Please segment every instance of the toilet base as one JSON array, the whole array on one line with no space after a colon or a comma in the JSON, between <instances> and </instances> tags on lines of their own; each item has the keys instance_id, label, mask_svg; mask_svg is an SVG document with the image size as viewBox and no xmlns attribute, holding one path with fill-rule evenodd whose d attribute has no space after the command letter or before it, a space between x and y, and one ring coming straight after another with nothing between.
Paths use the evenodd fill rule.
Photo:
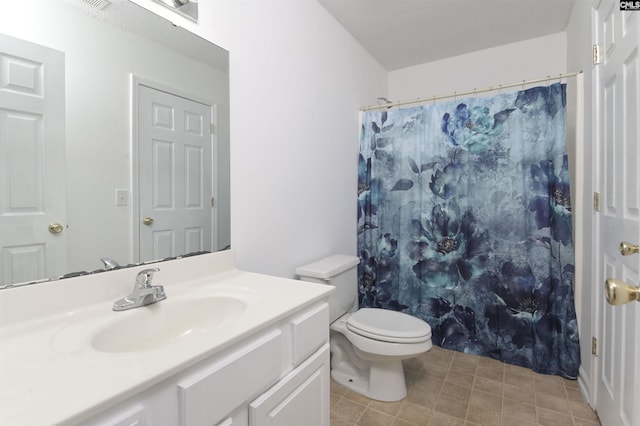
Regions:
<instances>
[{"instance_id":1,"label":"toilet base","mask_svg":"<svg viewBox=\"0 0 640 426\"><path fill-rule=\"evenodd\" d=\"M366 369L358 369L350 368L342 369L338 365L331 370L331 377L338 383L346 388L363 395L371 399L388 402L392 402L401 400L406 397L407 393L403 368L401 360L393 360L389 361L370 361L370 366Z\"/></svg>"}]
</instances>

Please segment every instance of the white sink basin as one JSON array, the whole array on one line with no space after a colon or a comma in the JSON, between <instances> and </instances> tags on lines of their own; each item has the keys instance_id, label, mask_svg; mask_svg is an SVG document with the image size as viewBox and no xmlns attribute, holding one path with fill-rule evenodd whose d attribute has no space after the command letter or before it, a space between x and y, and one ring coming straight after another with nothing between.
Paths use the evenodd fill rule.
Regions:
<instances>
[{"instance_id":1,"label":"white sink basin","mask_svg":"<svg viewBox=\"0 0 640 426\"><path fill-rule=\"evenodd\" d=\"M124 317L114 320L94 333L90 341L94 349L103 352L116 353L146 351L175 343L187 337L221 328L241 315L247 309L247 303L241 299L225 296L206 297L171 301L170 299L116 314Z\"/></svg>"}]
</instances>

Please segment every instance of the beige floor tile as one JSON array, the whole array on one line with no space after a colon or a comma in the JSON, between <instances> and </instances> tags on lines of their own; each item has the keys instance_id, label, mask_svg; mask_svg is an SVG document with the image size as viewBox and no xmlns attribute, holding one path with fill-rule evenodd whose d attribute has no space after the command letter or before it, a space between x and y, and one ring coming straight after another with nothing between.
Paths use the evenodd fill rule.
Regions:
<instances>
[{"instance_id":1,"label":"beige floor tile","mask_svg":"<svg viewBox=\"0 0 640 426\"><path fill-rule=\"evenodd\" d=\"M532 377L534 373L530 369L514 365L507 364L506 363L504 367L505 375L514 375L528 377Z\"/></svg>"},{"instance_id":2,"label":"beige floor tile","mask_svg":"<svg viewBox=\"0 0 640 426\"><path fill-rule=\"evenodd\" d=\"M488 358L450 351L435 347L424 356L404 364L408 393L406 398L397 402L384 402L371 400L331 381L331 426L553 426L601 426L596 415L584 400L577 382L555 376L539 374L517 366L510 365Z\"/></svg>"},{"instance_id":3,"label":"beige floor tile","mask_svg":"<svg viewBox=\"0 0 640 426\"><path fill-rule=\"evenodd\" d=\"M435 365L429 364L429 362L427 359L422 365L420 372L423 375L434 378L443 380L445 378L449 368L445 368Z\"/></svg>"},{"instance_id":4,"label":"beige floor tile","mask_svg":"<svg viewBox=\"0 0 640 426\"><path fill-rule=\"evenodd\" d=\"M503 396L508 398L517 400L525 403L529 403L535 405L533 386L531 383L528 387L522 386L524 387L513 386L515 385L503 384Z\"/></svg>"},{"instance_id":5,"label":"beige floor tile","mask_svg":"<svg viewBox=\"0 0 640 426\"><path fill-rule=\"evenodd\" d=\"M539 376L534 376L534 380L533 380L535 392L545 393L551 395L558 396L556 397L566 398L565 388L560 377L555 377L545 376L537 375Z\"/></svg>"},{"instance_id":6,"label":"beige floor tile","mask_svg":"<svg viewBox=\"0 0 640 426\"><path fill-rule=\"evenodd\" d=\"M500 412L502 408L502 397L499 395L489 393L477 390L473 390L469 401L469 405L489 410Z\"/></svg>"},{"instance_id":7,"label":"beige floor tile","mask_svg":"<svg viewBox=\"0 0 640 426\"><path fill-rule=\"evenodd\" d=\"M397 417L396 417L393 422L392 426L418 426L417 424L408 422Z\"/></svg>"},{"instance_id":8,"label":"beige floor tile","mask_svg":"<svg viewBox=\"0 0 640 426\"><path fill-rule=\"evenodd\" d=\"M468 406L468 402L461 401L451 398L443 396L440 396L434 409L434 411L453 417L464 420L465 419Z\"/></svg>"},{"instance_id":9,"label":"beige floor tile","mask_svg":"<svg viewBox=\"0 0 640 426\"><path fill-rule=\"evenodd\" d=\"M450 370L474 376L478 364L476 359L470 358L454 358L450 366Z\"/></svg>"},{"instance_id":10,"label":"beige floor tile","mask_svg":"<svg viewBox=\"0 0 640 426\"><path fill-rule=\"evenodd\" d=\"M427 358L427 353L423 354L423 355L403 361L403 367L405 371L409 371L420 372L422 365Z\"/></svg>"},{"instance_id":11,"label":"beige floor tile","mask_svg":"<svg viewBox=\"0 0 640 426\"><path fill-rule=\"evenodd\" d=\"M468 387L471 388L473 384L474 379L473 375L466 374L457 372L450 369L447 374L445 378L445 382L460 386Z\"/></svg>"},{"instance_id":12,"label":"beige floor tile","mask_svg":"<svg viewBox=\"0 0 640 426\"><path fill-rule=\"evenodd\" d=\"M531 417L524 417L519 415L515 415L508 413L502 412L502 421L501 426L536 426L536 418L535 414Z\"/></svg>"},{"instance_id":13,"label":"beige floor tile","mask_svg":"<svg viewBox=\"0 0 640 426\"><path fill-rule=\"evenodd\" d=\"M356 424L359 426L392 426L395 416L390 415L370 408L367 408L360 417Z\"/></svg>"},{"instance_id":14,"label":"beige floor tile","mask_svg":"<svg viewBox=\"0 0 640 426\"><path fill-rule=\"evenodd\" d=\"M485 378L497 381L502 383L504 378L504 373L503 369L498 369L487 366L480 364L476 370L476 376Z\"/></svg>"},{"instance_id":15,"label":"beige floor tile","mask_svg":"<svg viewBox=\"0 0 640 426\"><path fill-rule=\"evenodd\" d=\"M580 388L578 380L564 379L563 382L565 388L571 388L578 389Z\"/></svg>"},{"instance_id":16,"label":"beige floor tile","mask_svg":"<svg viewBox=\"0 0 640 426\"><path fill-rule=\"evenodd\" d=\"M537 416L537 421L538 425L543 426L573 426L573 421L571 416L567 414L563 414L555 411L549 410L539 407L536 408Z\"/></svg>"},{"instance_id":17,"label":"beige floor tile","mask_svg":"<svg viewBox=\"0 0 640 426\"><path fill-rule=\"evenodd\" d=\"M425 364L443 369L448 369L451 363L452 359L451 357L441 356L442 355L437 355L435 356L431 356L427 358L423 364L424 365Z\"/></svg>"},{"instance_id":18,"label":"beige floor tile","mask_svg":"<svg viewBox=\"0 0 640 426\"><path fill-rule=\"evenodd\" d=\"M532 377L533 377L535 382L542 382L551 383L555 384L559 386L562 386L565 379L559 376L534 372L531 372Z\"/></svg>"},{"instance_id":19,"label":"beige floor tile","mask_svg":"<svg viewBox=\"0 0 640 426\"><path fill-rule=\"evenodd\" d=\"M488 367L493 369L497 369L503 371L504 369L505 364L503 362L487 357L480 357L478 363L481 366Z\"/></svg>"},{"instance_id":20,"label":"beige floor tile","mask_svg":"<svg viewBox=\"0 0 640 426\"><path fill-rule=\"evenodd\" d=\"M371 400L369 398L358 393L350 390L347 390L342 396L342 397L365 406L368 405Z\"/></svg>"},{"instance_id":21,"label":"beige floor tile","mask_svg":"<svg viewBox=\"0 0 640 426\"><path fill-rule=\"evenodd\" d=\"M390 402L385 402L381 401L371 400L367 407L392 415L396 416L402 404L402 401Z\"/></svg>"},{"instance_id":22,"label":"beige floor tile","mask_svg":"<svg viewBox=\"0 0 640 426\"><path fill-rule=\"evenodd\" d=\"M561 413L569 413L570 415L570 410L568 400L565 398L561 398L556 396L538 392L535 392L535 401L536 407L541 407L546 409L555 411Z\"/></svg>"},{"instance_id":23,"label":"beige floor tile","mask_svg":"<svg viewBox=\"0 0 640 426\"><path fill-rule=\"evenodd\" d=\"M443 382L444 382L444 378L441 379L422 374L417 374L413 382L413 386L423 387L426 390L431 390L435 392L440 392L441 387Z\"/></svg>"},{"instance_id":24,"label":"beige floor tile","mask_svg":"<svg viewBox=\"0 0 640 426\"><path fill-rule=\"evenodd\" d=\"M464 426L464 420L459 419L440 413L433 413L429 420L427 426Z\"/></svg>"},{"instance_id":25,"label":"beige floor tile","mask_svg":"<svg viewBox=\"0 0 640 426\"><path fill-rule=\"evenodd\" d=\"M339 419L334 419L333 417L330 421L330 426L354 426L354 423L346 421Z\"/></svg>"},{"instance_id":26,"label":"beige floor tile","mask_svg":"<svg viewBox=\"0 0 640 426\"><path fill-rule=\"evenodd\" d=\"M593 421L586 420L584 419L574 418L574 426L601 426L601 423L597 419Z\"/></svg>"},{"instance_id":27,"label":"beige floor tile","mask_svg":"<svg viewBox=\"0 0 640 426\"><path fill-rule=\"evenodd\" d=\"M583 402L584 400L582 393L579 388L577 388L565 387L565 391L567 395L567 399L570 401L576 401Z\"/></svg>"},{"instance_id":28,"label":"beige floor tile","mask_svg":"<svg viewBox=\"0 0 640 426\"><path fill-rule=\"evenodd\" d=\"M517 388L527 389L531 388L532 390L534 387L534 383L532 377L521 376L514 374L510 374L505 371L504 376L504 383L513 386Z\"/></svg>"},{"instance_id":29,"label":"beige floor tile","mask_svg":"<svg viewBox=\"0 0 640 426\"><path fill-rule=\"evenodd\" d=\"M476 375L474 380L473 389L475 389L486 392L498 395L502 395L503 391L503 386L502 382L482 377Z\"/></svg>"},{"instance_id":30,"label":"beige floor tile","mask_svg":"<svg viewBox=\"0 0 640 426\"><path fill-rule=\"evenodd\" d=\"M397 417L405 421L413 424L422 426L426 425L432 413L432 410L424 406L407 401L403 401L403 402L397 414Z\"/></svg>"},{"instance_id":31,"label":"beige floor tile","mask_svg":"<svg viewBox=\"0 0 640 426\"><path fill-rule=\"evenodd\" d=\"M473 423L484 426L501 426L501 410L496 410L484 409L480 407L470 406L468 412L466 420Z\"/></svg>"},{"instance_id":32,"label":"beige floor tile","mask_svg":"<svg viewBox=\"0 0 640 426\"><path fill-rule=\"evenodd\" d=\"M418 372L410 371L405 371L405 383L408 389L411 387L415 380L419 375L419 373Z\"/></svg>"},{"instance_id":33,"label":"beige floor tile","mask_svg":"<svg viewBox=\"0 0 640 426\"><path fill-rule=\"evenodd\" d=\"M408 391L407 397L405 399L408 401L419 404L428 408L434 408L437 402L443 382L436 380L431 382L416 382Z\"/></svg>"},{"instance_id":34,"label":"beige floor tile","mask_svg":"<svg viewBox=\"0 0 640 426\"><path fill-rule=\"evenodd\" d=\"M465 402L468 402L471 394L471 387L461 386L446 382L443 385L441 392L441 395Z\"/></svg>"},{"instance_id":35,"label":"beige floor tile","mask_svg":"<svg viewBox=\"0 0 640 426\"><path fill-rule=\"evenodd\" d=\"M527 418L531 419L535 419L536 415L536 411L535 406L531 400L529 404L515 400L506 398L503 398L502 409L503 414L507 414L514 417Z\"/></svg>"},{"instance_id":36,"label":"beige floor tile","mask_svg":"<svg viewBox=\"0 0 640 426\"><path fill-rule=\"evenodd\" d=\"M338 420L347 421L353 423L357 421L365 410L366 406L357 403L344 398L340 398L332 408L331 406L331 418L334 418Z\"/></svg>"},{"instance_id":37,"label":"beige floor tile","mask_svg":"<svg viewBox=\"0 0 640 426\"><path fill-rule=\"evenodd\" d=\"M579 418L585 420L592 421L598 421L597 415L595 413L588 405L586 402L580 401L569 401L570 410L574 418Z\"/></svg>"},{"instance_id":38,"label":"beige floor tile","mask_svg":"<svg viewBox=\"0 0 640 426\"><path fill-rule=\"evenodd\" d=\"M330 383L330 393L335 394L341 396L346 392L349 390L347 389L333 380L331 380Z\"/></svg>"},{"instance_id":39,"label":"beige floor tile","mask_svg":"<svg viewBox=\"0 0 640 426\"><path fill-rule=\"evenodd\" d=\"M336 394L332 393L330 393L330 406L333 406L340 398L340 396Z\"/></svg>"}]
</instances>

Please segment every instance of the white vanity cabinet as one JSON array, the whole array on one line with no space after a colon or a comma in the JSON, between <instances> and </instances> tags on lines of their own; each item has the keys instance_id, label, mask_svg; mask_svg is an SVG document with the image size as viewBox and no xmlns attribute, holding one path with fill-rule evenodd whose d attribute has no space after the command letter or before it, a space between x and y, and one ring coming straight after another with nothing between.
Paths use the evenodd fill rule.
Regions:
<instances>
[{"instance_id":1,"label":"white vanity cabinet","mask_svg":"<svg viewBox=\"0 0 640 426\"><path fill-rule=\"evenodd\" d=\"M187 426L267 426L329 426L329 312L326 300L293 312L273 325L268 325L220 352L185 369L115 405L80 423L88 425L132 426L180 425Z\"/></svg>"}]
</instances>

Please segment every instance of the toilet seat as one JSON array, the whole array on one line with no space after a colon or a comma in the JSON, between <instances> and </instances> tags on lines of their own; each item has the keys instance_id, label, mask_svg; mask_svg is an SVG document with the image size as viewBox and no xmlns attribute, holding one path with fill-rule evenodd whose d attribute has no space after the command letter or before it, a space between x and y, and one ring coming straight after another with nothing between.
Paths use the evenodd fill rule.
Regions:
<instances>
[{"instance_id":1,"label":"toilet seat","mask_svg":"<svg viewBox=\"0 0 640 426\"><path fill-rule=\"evenodd\" d=\"M420 343L431 339L431 328L427 323L415 317L399 312L384 309L368 308L363 308L348 316L346 323L347 329L361 336L377 340L393 343Z\"/></svg>"}]
</instances>

